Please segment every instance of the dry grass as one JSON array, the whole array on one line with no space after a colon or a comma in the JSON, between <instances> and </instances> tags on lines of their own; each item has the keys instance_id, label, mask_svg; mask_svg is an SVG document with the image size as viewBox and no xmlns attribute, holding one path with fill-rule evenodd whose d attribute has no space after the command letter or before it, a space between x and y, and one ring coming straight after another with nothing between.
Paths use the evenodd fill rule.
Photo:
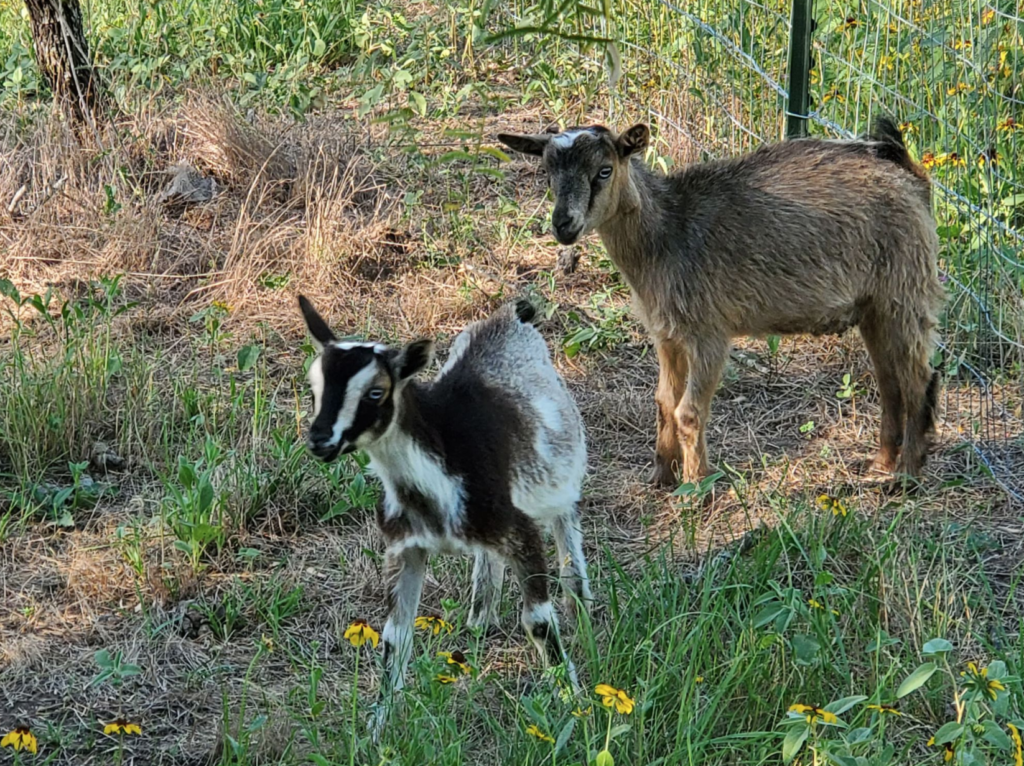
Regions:
<instances>
[{"instance_id":1,"label":"dry grass","mask_svg":"<svg viewBox=\"0 0 1024 766\"><path fill-rule=\"evenodd\" d=\"M512 163L504 180L474 175L451 165L418 164L380 149L382 139L327 114L301 126L259 116L250 121L214 97L110 131L106 146L79 148L62 128L43 118L32 127L0 124L0 273L27 295L54 286L62 296L81 295L89 278L123 272L125 294L141 306L116 322L116 332L163 354L166 377L149 385L169 385L195 352L189 317L217 300L232 307L225 325L239 340L257 334L267 344L268 386L277 393L299 390L301 320L293 305L297 290L312 296L337 329L388 338L435 335L446 338L512 295L529 290L558 307L544 331L554 347L568 329L567 309L586 309L594 292L614 279L594 266L599 251L591 244L580 270L547 286L556 251L529 216L543 217L542 184L529 163ZM353 654L340 651L343 628L356 616L381 622L384 602L378 563L363 551L381 549L368 514L325 527L295 510L317 499L275 506L237 535L231 550L259 550L255 565L225 554L198 576L192 575L153 512L164 491L139 455L132 455L121 495L71 530L34 525L0 545L0 719L61 722L62 763L105 763L87 730L121 712L143 719L147 735L135 749L136 763L215 763L223 740L223 720L240 717L243 691L271 718L253 748L269 761L288 745L288 712L303 668L315 662L325 669L320 693L334 707L347 699ZM585 415L591 442L591 474L584 511L586 539L594 562L606 546L626 570L640 570L643 554L672 545L682 572L695 571L704 557L759 525L776 526L787 504L810 503L821 492L841 497L860 514L887 516L892 498L855 473L877 440L878 404L865 353L855 335L839 340L786 339L775 361L760 342L743 342L713 408L711 451L730 476L700 508L688 508L646 485L653 441L655 360L635 320L623 318L626 340L609 351L557 359ZM1022 553L1020 519L956 436L975 408L969 391L948 395L938 449L912 513L948 520L964 514L1000 538L1002 568L1009 572ZM164 210L155 200L167 168L182 161L216 178L223 190L213 201L181 212ZM532 659L506 613L507 634L491 641L483 661L514 690L529 676ZM89 685L96 649L119 650L143 672L119 687ZM430 610L465 590L466 562L450 562L434 570L423 599ZM246 616L227 637L204 625L190 636L189 610L243 602ZM143 575L136 577L119 547L117 529L142 520ZM276 603L282 593L301 587L302 609L271 630L256 606ZM488 116L484 133L538 127L540 114ZM245 683L242 676L264 634L277 645ZM867 391L847 401L834 396L846 372ZM483 209L449 212L444 207L464 193ZM83 434L71 450L78 457L109 423ZM242 428L238 448L258 451L268 445ZM155 436L120 433L117 443L140 448ZM424 190L419 206L407 211L402 200L408 190ZM502 199L519 203L515 221L499 211ZM371 670L361 677L367 696L377 681ZM2 211L24 185L14 214ZM121 209L111 211L105 186Z\"/></svg>"}]
</instances>

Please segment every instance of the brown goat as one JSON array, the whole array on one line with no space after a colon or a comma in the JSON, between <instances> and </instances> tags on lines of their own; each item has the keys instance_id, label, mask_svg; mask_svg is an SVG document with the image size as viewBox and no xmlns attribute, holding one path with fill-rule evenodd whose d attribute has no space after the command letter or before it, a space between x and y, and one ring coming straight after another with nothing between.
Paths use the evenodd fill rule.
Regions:
<instances>
[{"instance_id":1,"label":"brown goat","mask_svg":"<svg viewBox=\"0 0 1024 766\"><path fill-rule=\"evenodd\" d=\"M874 465L917 477L923 467L933 426L939 376L930 369L937 315L945 296L937 275L938 241L930 208L931 187L926 173L911 160L897 126L882 118L868 137L849 141L804 139L769 145L742 157L691 165L670 176L654 173L639 159L650 138L647 125L635 125L619 136L601 125L552 134L498 136L514 151L542 157L555 199L552 223L557 241L570 245L595 229L633 293L634 306L656 344L660 370L657 392L658 432L653 482L673 485L680 462L684 481L693 481L709 473L705 434L712 400L735 337L802 333L837 334L857 325L873 361L882 401L881 448Z\"/></svg>"}]
</instances>

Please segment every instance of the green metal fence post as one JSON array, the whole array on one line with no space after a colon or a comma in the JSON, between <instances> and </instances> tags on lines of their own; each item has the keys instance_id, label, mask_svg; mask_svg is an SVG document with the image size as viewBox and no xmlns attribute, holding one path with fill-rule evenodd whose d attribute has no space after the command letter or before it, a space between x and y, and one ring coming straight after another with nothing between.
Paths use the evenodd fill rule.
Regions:
<instances>
[{"instance_id":1,"label":"green metal fence post","mask_svg":"<svg viewBox=\"0 0 1024 766\"><path fill-rule=\"evenodd\" d=\"M787 107L786 138L799 138L807 135L807 127L808 99L812 20L811 16L812 0L792 0L791 27L789 42L788 86L789 97Z\"/></svg>"}]
</instances>

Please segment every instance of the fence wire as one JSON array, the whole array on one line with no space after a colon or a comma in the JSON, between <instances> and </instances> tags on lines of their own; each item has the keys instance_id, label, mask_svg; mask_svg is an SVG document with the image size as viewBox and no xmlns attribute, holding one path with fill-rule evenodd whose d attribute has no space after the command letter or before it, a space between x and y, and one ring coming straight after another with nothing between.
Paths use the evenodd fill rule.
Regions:
<instances>
[{"instance_id":1,"label":"fence wire","mask_svg":"<svg viewBox=\"0 0 1024 766\"><path fill-rule=\"evenodd\" d=\"M865 132L876 115L885 114L898 120L910 150L931 171L936 191L935 212L941 240L940 271L948 292L938 364L946 377L944 424L972 447L981 464L1017 501L1024 501L1024 100L1024 0L815 0L809 84L811 135L849 138ZM611 94L612 110L639 119L646 113L672 155L688 161L738 154L782 138L787 109L787 71L790 0L625 0L615 4L615 27L621 52L622 76ZM607 19L592 13L561 20L575 31L607 31ZM539 16L538 6L514 5L515 23Z\"/></svg>"}]
</instances>

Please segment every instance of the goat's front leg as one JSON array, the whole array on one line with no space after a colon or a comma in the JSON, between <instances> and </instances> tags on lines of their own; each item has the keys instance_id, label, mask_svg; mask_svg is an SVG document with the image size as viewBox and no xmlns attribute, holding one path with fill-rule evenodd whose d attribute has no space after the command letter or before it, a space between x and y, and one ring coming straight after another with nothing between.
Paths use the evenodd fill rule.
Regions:
<instances>
[{"instance_id":1,"label":"goat's front leg","mask_svg":"<svg viewBox=\"0 0 1024 766\"><path fill-rule=\"evenodd\" d=\"M656 341L659 366L659 378L656 392L657 416L657 438L654 470L651 479L655 485L665 487L675 487L681 462L680 444L675 413L684 394L687 383L687 358L684 348L674 340Z\"/></svg>"},{"instance_id":2,"label":"goat's front leg","mask_svg":"<svg viewBox=\"0 0 1024 766\"><path fill-rule=\"evenodd\" d=\"M497 609L504 581L505 564L502 559L486 550L482 549L476 552L472 578L472 590L470 614L468 621L469 627L479 627L486 630L497 622Z\"/></svg>"},{"instance_id":3,"label":"goat's front leg","mask_svg":"<svg viewBox=\"0 0 1024 766\"><path fill-rule=\"evenodd\" d=\"M687 384L682 400L675 411L675 415L683 461L683 481L694 482L706 476L709 471L707 453L706 434L712 399L721 377L728 355L729 343L726 339L704 338L699 345L690 343L688 350L689 363Z\"/></svg>"},{"instance_id":4,"label":"goat's front leg","mask_svg":"<svg viewBox=\"0 0 1024 766\"><path fill-rule=\"evenodd\" d=\"M404 685L404 676L412 649L413 627L421 596L428 555L424 549L415 547L392 549L386 553L385 568L385 583L388 601L388 618L383 631L384 674L381 683L378 705L372 726L372 733L375 742L379 740L395 697Z\"/></svg>"},{"instance_id":5,"label":"goat's front leg","mask_svg":"<svg viewBox=\"0 0 1024 766\"><path fill-rule=\"evenodd\" d=\"M549 574L540 531L532 520L524 514L517 512L517 518L503 545L503 552L519 582L523 599L522 622L525 632L540 654L545 667L564 664L575 691L580 689L574 665L565 652L561 644L557 615L550 599L548 584Z\"/></svg>"}]
</instances>

